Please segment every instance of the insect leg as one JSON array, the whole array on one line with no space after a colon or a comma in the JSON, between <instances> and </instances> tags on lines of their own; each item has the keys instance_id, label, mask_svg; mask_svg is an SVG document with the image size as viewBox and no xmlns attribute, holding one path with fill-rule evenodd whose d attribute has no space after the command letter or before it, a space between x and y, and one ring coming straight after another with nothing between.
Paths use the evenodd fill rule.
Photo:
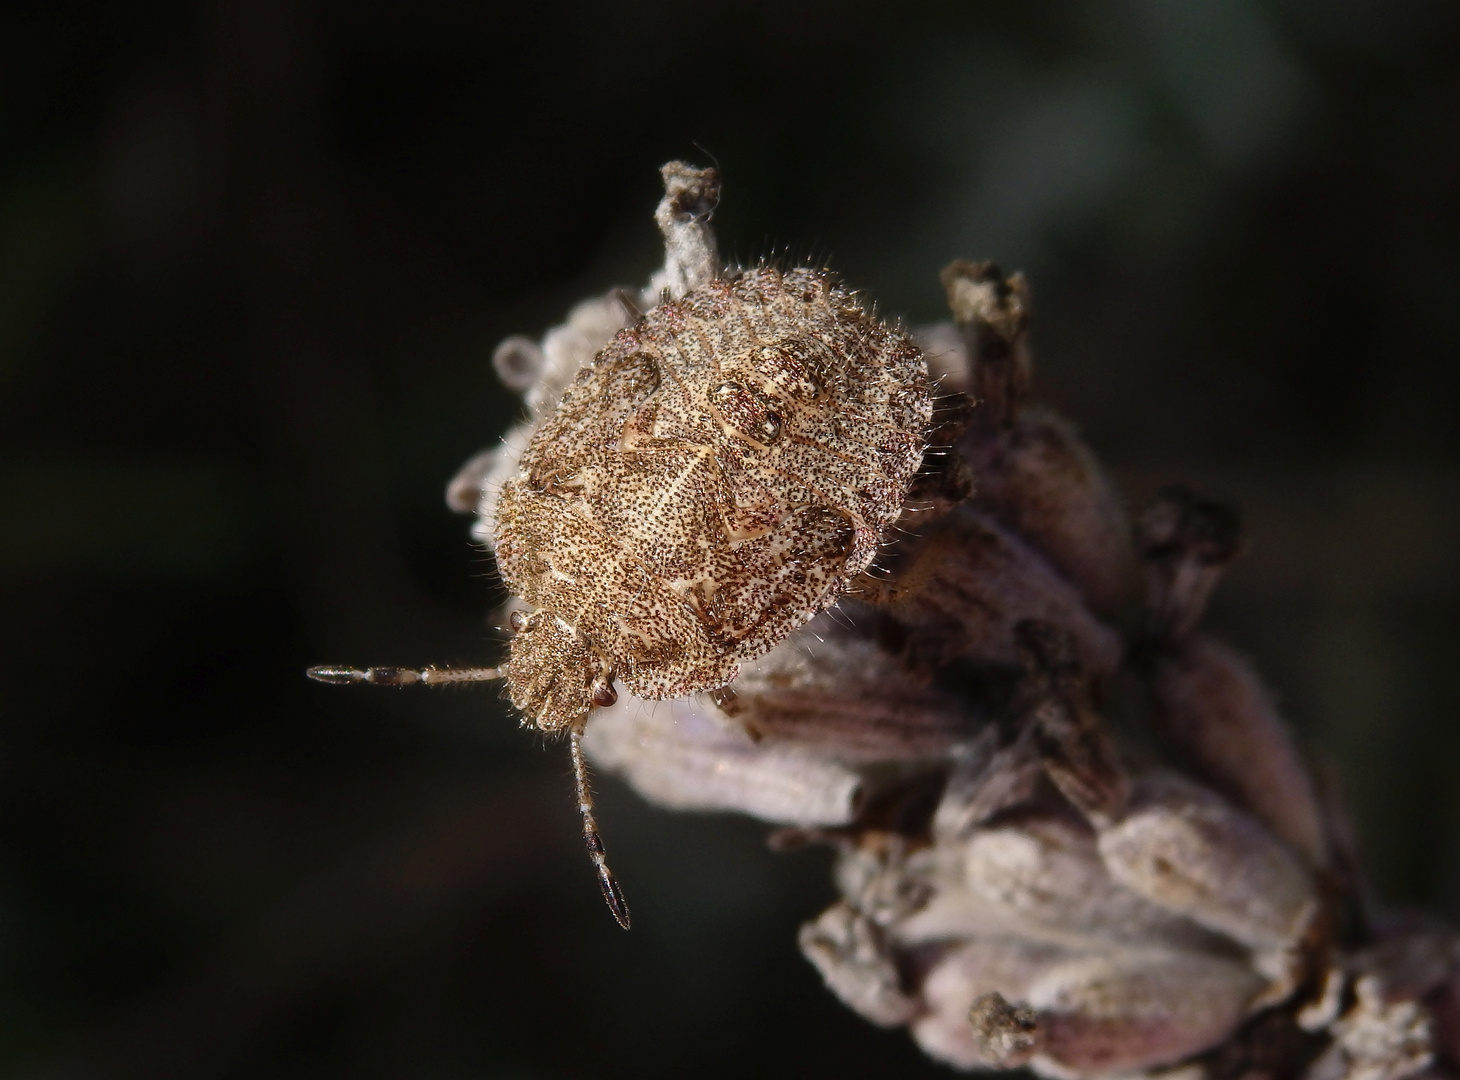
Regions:
<instances>
[{"instance_id":1,"label":"insect leg","mask_svg":"<svg viewBox=\"0 0 1460 1080\"><path fill-rule=\"evenodd\" d=\"M620 926L626 930L630 928L630 913L622 891L607 863L606 856L594 814L592 797L588 781L587 766L581 744L581 730L574 728L570 734L570 746L580 813L582 818L584 839L590 856L595 866L604 899Z\"/></svg>"},{"instance_id":2,"label":"insect leg","mask_svg":"<svg viewBox=\"0 0 1460 1080\"><path fill-rule=\"evenodd\" d=\"M438 668L410 669L395 667L373 667L364 669L323 665L309 668L306 674L314 680L335 685L358 683L398 687L416 684L437 685L449 683L494 681L506 677L507 666L470 668Z\"/></svg>"}]
</instances>

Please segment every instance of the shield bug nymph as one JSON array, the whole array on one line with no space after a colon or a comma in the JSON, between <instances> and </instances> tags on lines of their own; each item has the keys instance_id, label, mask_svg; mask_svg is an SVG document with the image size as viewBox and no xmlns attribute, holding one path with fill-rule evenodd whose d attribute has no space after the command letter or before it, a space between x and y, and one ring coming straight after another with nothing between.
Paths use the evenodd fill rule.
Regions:
<instances>
[{"instance_id":1,"label":"shield bug nymph","mask_svg":"<svg viewBox=\"0 0 1460 1080\"><path fill-rule=\"evenodd\" d=\"M907 336L877 320L829 273L816 269L781 270L763 266L715 278L638 316L582 367L532 433L515 472L484 512L503 580L528 609L513 612L510 657L503 667L465 669L313 668L310 675L323 681L405 685L505 679L511 699L528 723L546 732L568 732L585 836L608 906L627 929L629 910L605 860L587 782L581 736L594 708L614 704L616 682L640 698L674 698L723 687L734 679L741 663L761 655L839 598L875 557L885 531L897 518L922 457L933 405L924 358Z\"/></svg>"}]
</instances>

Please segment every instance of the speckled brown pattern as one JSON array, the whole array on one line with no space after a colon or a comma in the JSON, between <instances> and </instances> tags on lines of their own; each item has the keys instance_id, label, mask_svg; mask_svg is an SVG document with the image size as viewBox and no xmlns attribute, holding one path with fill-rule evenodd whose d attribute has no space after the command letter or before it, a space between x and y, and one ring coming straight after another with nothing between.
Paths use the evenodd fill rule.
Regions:
<instances>
[{"instance_id":1,"label":"speckled brown pattern","mask_svg":"<svg viewBox=\"0 0 1460 1080\"><path fill-rule=\"evenodd\" d=\"M760 268L712 281L654 309L619 334L579 374L531 437L517 475L504 484L493 523L498 561L507 587L537 610L518 622L507 673L512 700L536 726L549 731L580 726L595 703L611 702L614 678L639 697L668 699L722 686L734 678L741 662L760 655L833 602L872 561L920 465L932 407L924 359L909 338L874 319L833 277L821 270Z\"/></svg>"}]
</instances>

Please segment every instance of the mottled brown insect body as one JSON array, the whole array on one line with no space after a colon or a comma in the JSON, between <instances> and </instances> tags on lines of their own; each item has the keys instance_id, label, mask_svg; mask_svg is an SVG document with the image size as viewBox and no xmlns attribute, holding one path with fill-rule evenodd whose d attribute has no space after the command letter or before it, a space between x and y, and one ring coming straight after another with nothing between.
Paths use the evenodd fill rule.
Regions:
<instances>
[{"instance_id":1,"label":"mottled brown insect body","mask_svg":"<svg viewBox=\"0 0 1460 1080\"><path fill-rule=\"evenodd\" d=\"M510 616L514 634L508 664L491 668L314 667L308 674L326 683L400 686L492 681L503 677L527 724L568 735L584 837L606 901L621 926L630 927L629 909L605 856L593 809L582 736L592 710L616 702L615 680L640 698L674 698L726 686L744 662L763 654L836 600L874 559L919 470L933 412L926 363L911 339L868 314L836 279L822 270L758 268L723 276L708 219L720 193L716 172L672 161L661 169L666 191L654 215L665 242L665 265L643 293L583 303L538 344L515 338L503 343L492 361L508 385L525 391L530 420L465 465L447 491L450 506L479 515L474 535L493 546L505 585L526 605ZM656 296L661 303L609 339L625 315Z\"/></svg>"},{"instance_id":2,"label":"mottled brown insect body","mask_svg":"<svg viewBox=\"0 0 1460 1080\"><path fill-rule=\"evenodd\" d=\"M677 697L726 685L743 661L757 657L837 599L874 558L884 529L895 520L921 460L932 407L924 359L908 338L876 320L830 275L814 269L778 270L763 267L707 283L654 309L616 337L582 370L535 432L500 496L492 524L503 581L536 611L516 621L507 678L512 701L544 731L581 727L594 704L612 703L614 678L641 698Z\"/></svg>"}]
</instances>

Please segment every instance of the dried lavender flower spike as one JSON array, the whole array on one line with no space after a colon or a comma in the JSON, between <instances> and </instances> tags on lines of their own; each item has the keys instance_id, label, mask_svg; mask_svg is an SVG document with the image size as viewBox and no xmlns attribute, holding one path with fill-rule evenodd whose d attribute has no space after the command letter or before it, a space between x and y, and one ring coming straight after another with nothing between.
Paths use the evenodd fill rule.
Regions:
<instances>
[{"instance_id":1,"label":"dried lavender flower spike","mask_svg":"<svg viewBox=\"0 0 1460 1080\"><path fill-rule=\"evenodd\" d=\"M587 779L587 759L621 774L647 799L675 809L735 810L786 826L781 837L834 844L839 901L801 929L799 946L835 995L874 1024L907 1027L930 1055L962 1068L1025 1068L1054 1080L1388 1080L1451 1075L1460 1060L1460 949L1450 932L1360 911L1341 843L1267 691L1248 663L1198 630L1207 598L1242 541L1234 513L1215 501L1172 488L1142 520L1137 545L1115 489L1070 423L1031 404L1030 289L992 264L955 263L943 276L955 321L910 335L875 320L832 275L815 268L724 270L708 220L720 195L716 172L670 162L656 215L666 262L644 290L617 289L578 305L540 344L509 338L493 359L501 380L524 393L527 419L464 466L447 493L452 507L477 513L473 534L494 551L511 590L512 658L500 669L317 668L321 681L401 686L505 677L527 724L569 736L586 843L608 906L626 928L629 910L605 859ZM1137 546L1147 582L1147 625L1128 640L1116 626L1132 625Z\"/></svg>"}]
</instances>

